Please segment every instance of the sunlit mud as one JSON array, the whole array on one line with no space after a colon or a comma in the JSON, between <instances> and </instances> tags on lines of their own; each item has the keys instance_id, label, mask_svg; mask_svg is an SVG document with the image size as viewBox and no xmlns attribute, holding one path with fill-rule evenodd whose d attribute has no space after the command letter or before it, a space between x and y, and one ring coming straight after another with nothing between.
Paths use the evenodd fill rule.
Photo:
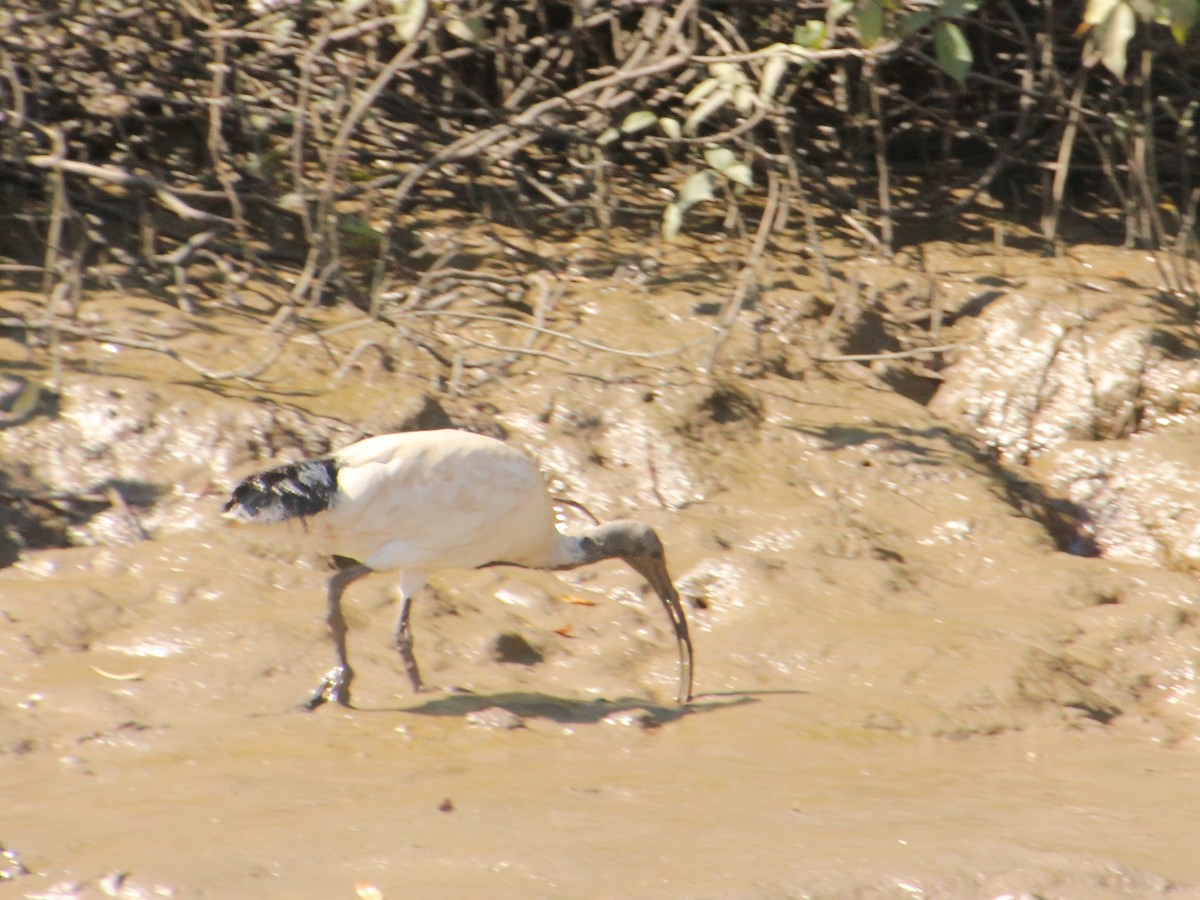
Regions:
<instances>
[{"instance_id":1,"label":"sunlit mud","mask_svg":"<svg viewBox=\"0 0 1200 900\"><path fill-rule=\"evenodd\" d=\"M779 363L750 377L710 380L675 361L585 354L564 365L539 357L464 396L435 391L425 357L404 357L391 372L356 364L325 391L346 361L316 342L281 361L264 384L213 391L161 357L121 347L66 364L57 403L0 430L7 490L96 496L97 515L60 521L67 547L25 550L0 576L0 837L2 896L349 897L376 889L383 897L1200 897L1200 641L1192 549L1197 489L1177 478L1158 507L1140 486L1102 507L1185 536L1124 553L1099 512L1085 522L1102 556L1072 556L1048 526L1050 501L1027 473L1001 469L968 436L1016 455L1054 451L1034 466L1052 496L1088 505L1078 442L1100 441L1057 413L1023 423L1024 444L972 413L959 380L931 410L887 387L856 361L793 372L797 346L761 344ZM391 644L395 585L382 574L355 584L347 595L356 709L297 710L333 659L324 621L326 562L304 528L260 530L223 523L218 511L231 484L263 464L318 454L372 432L446 423L503 435L538 457L555 492L602 518L641 517L662 533L696 641L697 700L683 710L672 703L677 664L668 622L644 582L617 563L557 575L504 568L437 574L414 610L415 639L430 692L412 696ZM672 289L667 270L660 286L636 290L580 281L568 296L598 343L649 348L704 333L696 305L723 297L715 288ZM189 352L215 354L239 323L211 317ZM1198 468L1195 442L1157 440L1157 452L1182 471ZM95 313L126 322L152 302L96 298ZM973 397L1026 397L1020 366L1006 389L997 370ZM51 373L9 345L10 368L47 384ZM154 328L185 327L183 313L155 308ZM974 276L959 275L944 293L968 301ZM382 326L366 325L334 347L346 353ZM967 345L980 310L959 311L960 340ZM1139 436L1104 446L1136 456ZM731 354L761 339L738 332Z\"/></svg>"}]
</instances>

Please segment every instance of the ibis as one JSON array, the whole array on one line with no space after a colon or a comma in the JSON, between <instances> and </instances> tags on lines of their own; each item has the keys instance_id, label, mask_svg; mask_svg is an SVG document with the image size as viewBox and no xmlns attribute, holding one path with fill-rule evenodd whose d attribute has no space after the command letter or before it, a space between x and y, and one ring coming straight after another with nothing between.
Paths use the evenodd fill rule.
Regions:
<instances>
[{"instance_id":1,"label":"ibis","mask_svg":"<svg viewBox=\"0 0 1200 900\"><path fill-rule=\"evenodd\" d=\"M669 615L678 650L678 703L687 704L693 696L692 645L683 608L667 568L663 544L654 529L636 521L615 521L572 535L556 529L553 503L536 462L504 441L465 431L437 430L379 435L351 444L326 457L272 468L241 481L224 507L225 515L236 521L266 524L301 518L326 552L354 562L331 575L327 588L327 619L338 659L303 706L310 711L331 700L348 707L354 674L347 656L347 626L340 601L349 585L375 572L398 572L400 603L394 634L395 645L414 692L425 689L415 656L410 616L413 598L434 571L504 565L564 571L608 559L621 559L650 583Z\"/></svg>"}]
</instances>

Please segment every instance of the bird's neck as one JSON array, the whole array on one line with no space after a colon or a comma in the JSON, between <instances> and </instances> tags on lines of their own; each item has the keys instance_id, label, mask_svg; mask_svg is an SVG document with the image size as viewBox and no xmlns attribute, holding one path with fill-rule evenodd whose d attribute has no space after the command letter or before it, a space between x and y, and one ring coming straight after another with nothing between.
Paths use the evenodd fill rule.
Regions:
<instances>
[{"instance_id":1,"label":"bird's neck","mask_svg":"<svg viewBox=\"0 0 1200 900\"><path fill-rule=\"evenodd\" d=\"M589 532L578 534L558 534L542 567L550 569L571 569L611 557Z\"/></svg>"}]
</instances>

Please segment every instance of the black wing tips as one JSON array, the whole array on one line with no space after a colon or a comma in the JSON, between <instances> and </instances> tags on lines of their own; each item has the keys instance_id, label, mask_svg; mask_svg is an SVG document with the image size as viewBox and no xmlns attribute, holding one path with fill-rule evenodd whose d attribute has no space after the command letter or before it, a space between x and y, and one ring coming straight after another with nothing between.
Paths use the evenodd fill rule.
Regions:
<instances>
[{"instance_id":1,"label":"black wing tips","mask_svg":"<svg viewBox=\"0 0 1200 900\"><path fill-rule=\"evenodd\" d=\"M337 493L337 463L332 457L282 466L255 475L242 481L234 490L231 499L223 506L226 517L241 521L267 524L295 518L306 518L328 509L333 503Z\"/></svg>"}]
</instances>

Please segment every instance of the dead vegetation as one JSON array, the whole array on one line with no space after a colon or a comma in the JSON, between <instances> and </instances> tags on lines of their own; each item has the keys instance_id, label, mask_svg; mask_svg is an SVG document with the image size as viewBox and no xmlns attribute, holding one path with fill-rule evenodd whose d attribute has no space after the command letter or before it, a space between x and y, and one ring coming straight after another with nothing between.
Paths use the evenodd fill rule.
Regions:
<instances>
[{"instance_id":1,"label":"dead vegetation","mask_svg":"<svg viewBox=\"0 0 1200 900\"><path fill-rule=\"evenodd\" d=\"M968 72L948 74L930 27L906 35L903 5L881 17L882 34L866 35L868 4L835 21L826 3L590 2L557 0L418 2L81 0L53 5L17 0L0 13L0 275L45 297L38 316L5 316L0 324L33 343L113 337L80 321L80 309L92 290L148 291L191 313L215 302L260 316L268 333L286 334L296 309L347 302L377 321L403 312L408 336L453 367L453 354L412 317L490 316L521 322L524 336L501 352L556 354L552 286L525 298L529 275L567 276L567 262L514 241L513 235L557 239L618 229L634 242L654 241L670 197L686 193L689 174L712 172L683 228L683 242L726 232L741 248L723 275L730 288L702 354L705 368L718 368L741 311L755 304L764 257L797 252L836 302L813 309L826 317L818 357L850 359L900 351L936 368L941 345L935 297L910 297L929 314L912 316L909 340L873 345L844 320L847 306L874 308L881 301L856 268L831 264L822 247L831 236L882 259L933 235L990 244L1025 239L1051 252L1067 238L1162 249L1165 280L1190 306L1197 202L1195 112L1200 65L1161 28L1146 23L1129 47L1130 71L1121 82L1084 55L1078 20L1048 3L1004 2L954 10L934 4L974 54ZM483 223L507 249L504 259L473 260L453 232ZM205 379L252 378L273 361L271 355L229 369L182 357ZM691 345L666 337L663 352ZM169 340L146 344L171 354Z\"/></svg>"}]
</instances>

